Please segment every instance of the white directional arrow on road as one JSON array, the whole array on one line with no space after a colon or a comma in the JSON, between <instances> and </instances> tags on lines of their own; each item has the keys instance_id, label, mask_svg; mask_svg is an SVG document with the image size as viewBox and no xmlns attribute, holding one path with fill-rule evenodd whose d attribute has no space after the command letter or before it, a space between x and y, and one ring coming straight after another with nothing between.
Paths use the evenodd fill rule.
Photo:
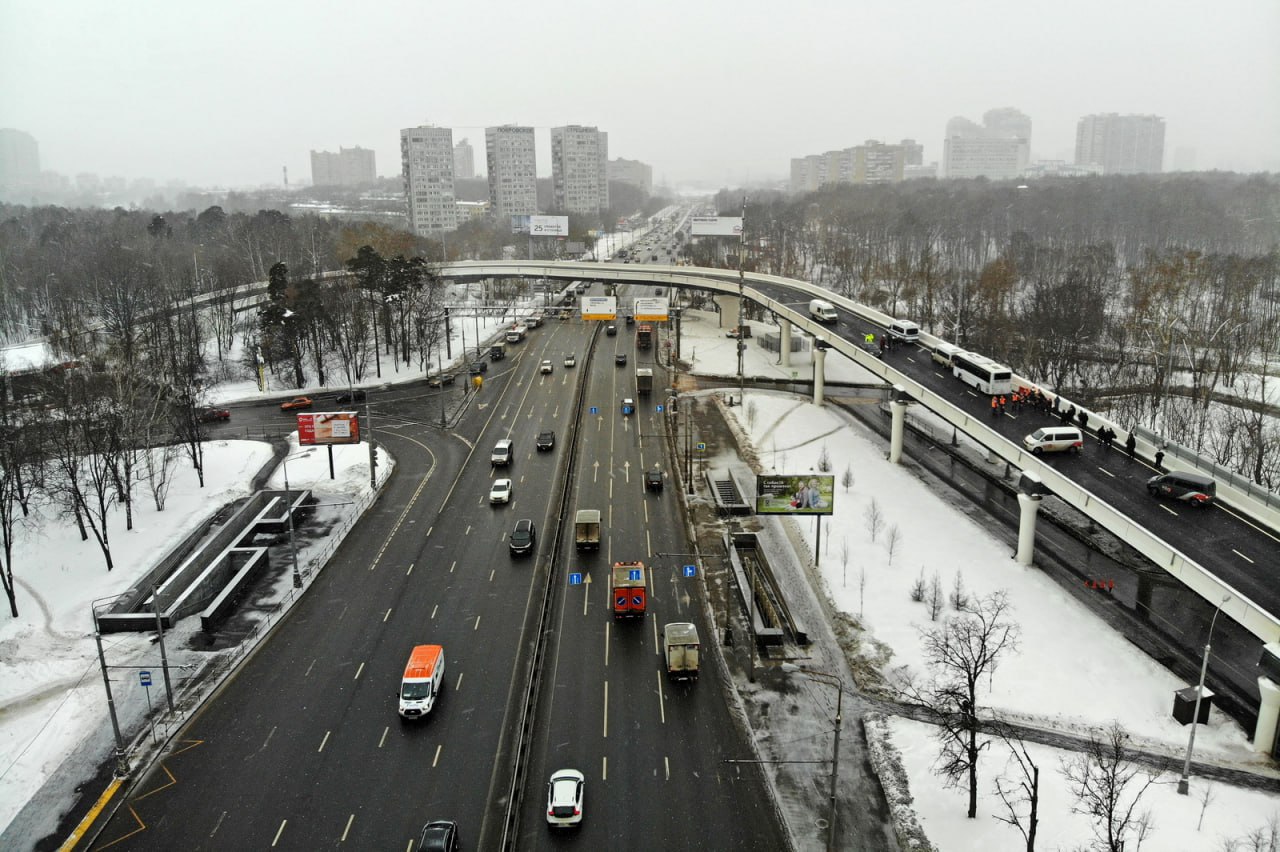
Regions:
<instances>
[{"instance_id":1,"label":"white directional arrow on road","mask_svg":"<svg viewBox=\"0 0 1280 852\"><path fill-rule=\"evenodd\" d=\"M624 479L629 485L629 469L630 465L629 461L624 463Z\"/></svg>"},{"instance_id":2,"label":"white directional arrow on road","mask_svg":"<svg viewBox=\"0 0 1280 852\"><path fill-rule=\"evenodd\" d=\"M598 481L598 475L599 461L593 462L593 483Z\"/></svg>"}]
</instances>

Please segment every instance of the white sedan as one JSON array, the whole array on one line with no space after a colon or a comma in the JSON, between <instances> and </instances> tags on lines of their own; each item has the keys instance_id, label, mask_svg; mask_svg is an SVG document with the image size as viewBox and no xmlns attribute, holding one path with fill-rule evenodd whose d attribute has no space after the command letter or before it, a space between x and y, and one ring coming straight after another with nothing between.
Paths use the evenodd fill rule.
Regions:
<instances>
[{"instance_id":1,"label":"white sedan","mask_svg":"<svg viewBox=\"0 0 1280 852\"><path fill-rule=\"evenodd\" d=\"M540 372L544 374L549 374L553 372L553 363L549 360L542 360L540 367Z\"/></svg>"},{"instance_id":2,"label":"white sedan","mask_svg":"<svg viewBox=\"0 0 1280 852\"><path fill-rule=\"evenodd\" d=\"M502 503L509 503L511 498L512 490L512 480L507 478L501 478L493 481L489 495L489 501L491 504Z\"/></svg>"}]
</instances>

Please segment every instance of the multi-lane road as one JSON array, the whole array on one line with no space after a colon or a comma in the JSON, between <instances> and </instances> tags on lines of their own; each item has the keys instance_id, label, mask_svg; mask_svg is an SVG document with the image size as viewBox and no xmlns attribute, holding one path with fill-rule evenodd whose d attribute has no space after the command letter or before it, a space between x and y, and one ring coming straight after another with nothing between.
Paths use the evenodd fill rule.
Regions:
<instances>
[{"instance_id":1,"label":"multi-lane road","mask_svg":"<svg viewBox=\"0 0 1280 852\"><path fill-rule=\"evenodd\" d=\"M525 667L544 598L549 599L546 665L520 797L518 849L541 848L566 842L586 848L695 848L713 836L719 848L780 849L788 845L759 773L728 768L727 759L751 756L749 740L729 712L713 664L695 686L668 686L654 640L663 620L702 620L698 585L675 576L653 553L686 551L674 488L646 495L640 473L655 466L666 470L657 395L640 399L636 414L623 416L619 401L634 396L636 360L650 365L655 350L636 352L630 326L609 338L580 321L551 321L490 367L485 383L446 432L435 425L440 404L431 391L404 388L376 401L380 440L398 461L381 497L286 618L204 705L96 837L95 849L412 849L422 825L432 818L457 820L465 848L500 848ZM424 642L444 645L448 683L429 718L404 724L396 714L398 685L410 648ZM640 622L614 625L608 606L606 566L624 557L652 563L650 613ZM553 831L545 824L545 786L550 770L577 768L586 775L585 823L573 831ZM604 512L604 542L600 554L581 560L572 547L572 511L584 505ZM540 532L534 556L516 559L508 553L507 537L518 518L533 518ZM516 442L511 468L490 468L489 451L501 437ZM514 479L513 499L508 505L489 505L489 484L500 475ZM553 451L536 452L533 437L549 428L562 438ZM566 547L552 551L558 525L567 525ZM592 583L569 586L570 572L590 573ZM630 355L626 367L614 366L615 351ZM579 357L576 368L562 366L570 351ZM552 360L552 374L538 372L542 359Z\"/></svg>"}]
</instances>

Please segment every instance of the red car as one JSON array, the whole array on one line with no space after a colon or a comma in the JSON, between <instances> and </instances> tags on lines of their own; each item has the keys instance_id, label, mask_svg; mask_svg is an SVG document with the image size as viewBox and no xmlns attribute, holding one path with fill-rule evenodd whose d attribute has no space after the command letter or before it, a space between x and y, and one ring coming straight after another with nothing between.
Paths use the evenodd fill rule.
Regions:
<instances>
[{"instance_id":1,"label":"red car","mask_svg":"<svg viewBox=\"0 0 1280 852\"><path fill-rule=\"evenodd\" d=\"M310 409L313 405L313 400L309 397L301 396L285 402L280 405L281 411L290 411L304 409Z\"/></svg>"},{"instance_id":2,"label":"red car","mask_svg":"<svg viewBox=\"0 0 1280 852\"><path fill-rule=\"evenodd\" d=\"M209 408L205 408L200 410L197 414L199 421L203 423L207 423L223 421L229 421L231 415L229 409Z\"/></svg>"}]
</instances>

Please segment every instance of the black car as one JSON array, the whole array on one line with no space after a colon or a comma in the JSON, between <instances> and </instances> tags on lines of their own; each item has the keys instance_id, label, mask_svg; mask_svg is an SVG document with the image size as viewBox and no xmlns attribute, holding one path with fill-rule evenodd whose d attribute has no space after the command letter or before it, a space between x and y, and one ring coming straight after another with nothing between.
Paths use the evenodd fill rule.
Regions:
<instances>
[{"instance_id":1,"label":"black car","mask_svg":"<svg viewBox=\"0 0 1280 852\"><path fill-rule=\"evenodd\" d=\"M231 415L229 409L211 408L205 408L198 411L197 417L200 422L205 423L228 421Z\"/></svg>"},{"instance_id":2,"label":"black car","mask_svg":"<svg viewBox=\"0 0 1280 852\"><path fill-rule=\"evenodd\" d=\"M626 314L624 318L625 324L628 326L634 325L635 321L634 316L630 314Z\"/></svg>"},{"instance_id":3,"label":"black car","mask_svg":"<svg viewBox=\"0 0 1280 852\"><path fill-rule=\"evenodd\" d=\"M536 438L535 444L538 451L549 450L553 449L555 444L555 431L547 430L539 433Z\"/></svg>"},{"instance_id":4,"label":"black car","mask_svg":"<svg viewBox=\"0 0 1280 852\"><path fill-rule=\"evenodd\" d=\"M341 393L335 396L335 402L338 404L350 404L354 402L365 402L367 397L367 392L361 388L355 390Z\"/></svg>"},{"instance_id":5,"label":"black car","mask_svg":"<svg viewBox=\"0 0 1280 852\"><path fill-rule=\"evenodd\" d=\"M645 471L644 477L645 489L649 491L661 491L664 486L664 481L662 472L655 470Z\"/></svg>"},{"instance_id":6,"label":"black car","mask_svg":"<svg viewBox=\"0 0 1280 852\"><path fill-rule=\"evenodd\" d=\"M480 375L487 372L489 365L487 361L481 360L471 362L469 370L472 376Z\"/></svg>"},{"instance_id":7,"label":"black car","mask_svg":"<svg viewBox=\"0 0 1280 852\"><path fill-rule=\"evenodd\" d=\"M615 364L618 366L626 366L627 362L627 357L626 353L619 353L615 355Z\"/></svg>"},{"instance_id":8,"label":"black car","mask_svg":"<svg viewBox=\"0 0 1280 852\"><path fill-rule=\"evenodd\" d=\"M534 523L531 519L520 519L516 524L509 538L509 550L512 555L526 555L532 552L536 544L536 529Z\"/></svg>"},{"instance_id":9,"label":"black car","mask_svg":"<svg viewBox=\"0 0 1280 852\"><path fill-rule=\"evenodd\" d=\"M458 852L458 833L456 823L452 821L439 820L429 822L424 826L419 843L417 848L418 852Z\"/></svg>"},{"instance_id":10,"label":"black car","mask_svg":"<svg viewBox=\"0 0 1280 852\"><path fill-rule=\"evenodd\" d=\"M617 329L616 325L611 324L606 326L606 336L617 336Z\"/></svg>"}]
</instances>

